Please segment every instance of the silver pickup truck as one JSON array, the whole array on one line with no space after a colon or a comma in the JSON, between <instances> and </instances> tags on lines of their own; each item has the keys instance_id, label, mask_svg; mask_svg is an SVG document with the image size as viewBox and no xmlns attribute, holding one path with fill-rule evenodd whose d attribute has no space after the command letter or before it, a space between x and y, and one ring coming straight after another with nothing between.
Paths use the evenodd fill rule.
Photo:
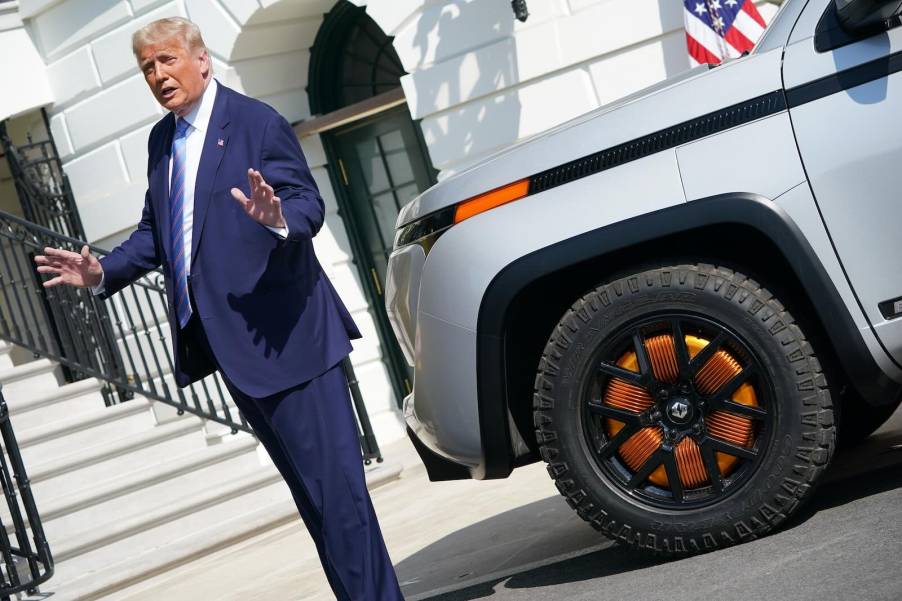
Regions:
<instances>
[{"instance_id":1,"label":"silver pickup truck","mask_svg":"<svg viewBox=\"0 0 902 601\"><path fill-rule=\"evenodd\" d=\"M397 336L415 372L414 390L403 405L410 436L433 479L505 478L518 466L541 460L571 506L602 533L633 546L674 554L704 551L761 536L780 524L810 496L838 444L852 444L874 431L897 409L902 389L902 212L899 181L902 163L902 0L787 0L753 52L715 68L702 66L522 143L432 187L404 208L399 217L386 290L388 310Z\"/></svg>"}]
</instances>

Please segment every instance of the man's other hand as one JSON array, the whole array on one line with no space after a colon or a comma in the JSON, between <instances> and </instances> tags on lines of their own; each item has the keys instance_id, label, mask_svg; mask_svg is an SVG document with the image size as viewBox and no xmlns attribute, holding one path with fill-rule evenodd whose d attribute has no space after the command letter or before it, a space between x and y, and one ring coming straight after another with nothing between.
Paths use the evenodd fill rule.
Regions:
<instances>
[{"instance_id":1,"label":"man's other hand","mask_svg":"<svg viewBox=\"0 0 902 601\"><path fill-rule=\"evenodd\" d=\"M85 244L80 253L49 247L44 249L45 255L36 255L34 259L38 266L37 271L43 274L56 274L53 278L44 282L43 287L49 288L63 284L79 287L96 287L102 282L103 270L97 258L90 254L89 247Z\"/></svg>"},{"instance_id":2,"label":"man's other hand","mask_svg":"<svg viewBox=\"0 0 902 601\"><path fill-rule=\"evenodd\" d=\"M248 169L248 178L251 194L250 199L238 188L231 188L231 194L242 206L250 218L266 226L276 228L282 228L287 226L282 213L280 198L274 195L274 189L266 183L259 171Z\"/></svg>"}]
</instances>

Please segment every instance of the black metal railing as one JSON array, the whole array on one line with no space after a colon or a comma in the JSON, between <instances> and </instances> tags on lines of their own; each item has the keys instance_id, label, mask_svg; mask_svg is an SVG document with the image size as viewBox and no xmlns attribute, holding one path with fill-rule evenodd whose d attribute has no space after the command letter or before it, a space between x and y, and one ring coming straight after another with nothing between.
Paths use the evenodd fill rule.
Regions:
<instances>
[{"instance_id":1,"label":"black metal railing","mask_svg":"<svg viewBox=\"0 0 902 601\"><path fill-rule=\"evenodd\" d=\"M35 140L31 132L24 135L24 141L17 143L13 141L4 122L0 122L0 145L7 159L21 204L24 218L29 221L75 239L84 239L86 236L68 179L62 167L54 142L48 135L47 139ZM49 124L44 113L44 127L49 133Z\"/></svg>"},{"instance_id":2,"label":"black metal railing","mask_svg":"<svg viewBox=\"0 0 902 601\"><path fill-rule=\"evenodd\" d=\"M137 394L174 406L180 413L189 413L227 426L234 433L252 430L231 401L218 374L214 374L183 389L175 386L166 293L162 273L158 270L149 273L104 302L87 290L64 286L45 288L34 267L33 257L49 245L78 252L85 243L0 211L0 337L59 363L78 373L101 380L105 386L120 391L120 397ZM350 362L345 360L344 365L357 415L362 454L365 462L381 458ZM92 247L93 254L104 256L108 251Z\"/></svg>"},{"instance_id":3,"label":"black metal railing","mask_svg":"<svg viewBox=\"0 0 902 601\"><path fill-rule=\"evenodd\" d=\"M5 599L22 592L32 595L37 593L37 587L53 575L54 566L50 548L43 531L42 525L14 432L9 419L9 413L5 399L0 391L0 436L2 440L2 450L0 454L0 481L7 506L5 515L12 523L6 524L0 517L0 598Z\"/></svg>"},{"instance_id":4,"label":"black metal railing","mask_svg":"<svg viewBox=\"0 0 902 601\"><path fill-rule=\"evenodd\" d=\"M49 124L44 112L44 132L37 133L46 139L35 140L31 131L23 135L25 139L14 141L7 129L6 122L0 122L0 144L10 169L25 220L77 240L85 239L86 235L68 179L64 172L54 143L49 134ZM91 312L66 311L67 307L47 305L44 312L50 317L46 334L54 339L54 344L66 356L77 356L92 369L120 374L126 370L116 348L106 343L110 338L109 333L98 332L98 327L109 321L104 305L96 305ZM65 366L62 373L66 381L72 382L87 377L85 373ZM117 401L112 394L114 389L107 384L102 391L108 405ZM128 390L118 389L118 400L126 400L132 396ZM87 348L91 349L90 353L83 352Z\"/></svg>"}]
</instances>

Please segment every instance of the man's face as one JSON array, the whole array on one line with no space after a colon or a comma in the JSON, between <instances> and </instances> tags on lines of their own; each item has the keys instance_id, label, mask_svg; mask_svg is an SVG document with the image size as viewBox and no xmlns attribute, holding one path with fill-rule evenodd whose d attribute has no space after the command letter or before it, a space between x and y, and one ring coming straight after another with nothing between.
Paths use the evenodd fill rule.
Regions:
<instances>
[{"instance_id":1,"label":"man's face","mask_svg":"<svg viewBox=\"0 0 902 601\"><path fill-rule=\"evenodd\" d=\"M162 106L180 116L187 114L203 94L210 71L210 58L205 50L190 50L178 38L144 46L140 51L138 59L139 66L154 96Z\"/></svg>"}]
</instances>

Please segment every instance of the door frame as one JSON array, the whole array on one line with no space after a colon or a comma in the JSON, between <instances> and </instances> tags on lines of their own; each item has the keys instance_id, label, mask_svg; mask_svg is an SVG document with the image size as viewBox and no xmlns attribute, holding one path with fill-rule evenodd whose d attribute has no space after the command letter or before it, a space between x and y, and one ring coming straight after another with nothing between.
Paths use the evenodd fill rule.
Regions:
<instances>
[{"instance_id":1,"label":"door frame","mask_svg":"<svg viewBox=\"0 0 902 601\"><path fill-rule=\"evenodd\" d=\"M386 110L373 115L363 115L358 119L347 121L340 127L320 132L321 139L327 162L326 168L334 191L338 207L338 214L344 224L352 250L352 262L356 267L365 296L370 306L380 305L380 310L371 310L382 350L382 359L386 365L398 408L402 406L403 398L412 392L413 383L408 375L410 367L401 350L387 316L384 305L384 283L374 281L375 266L369 256L369 249L364 240L361 226L358 222L352 206L353 201L342 170L336 137L346 130L359 128L379 121L392 111ZM431 186L437 182L437 172L431 164L419 120L411 119L418 144L416 150L422 154Z\"/></svg>"}]
</instances>

